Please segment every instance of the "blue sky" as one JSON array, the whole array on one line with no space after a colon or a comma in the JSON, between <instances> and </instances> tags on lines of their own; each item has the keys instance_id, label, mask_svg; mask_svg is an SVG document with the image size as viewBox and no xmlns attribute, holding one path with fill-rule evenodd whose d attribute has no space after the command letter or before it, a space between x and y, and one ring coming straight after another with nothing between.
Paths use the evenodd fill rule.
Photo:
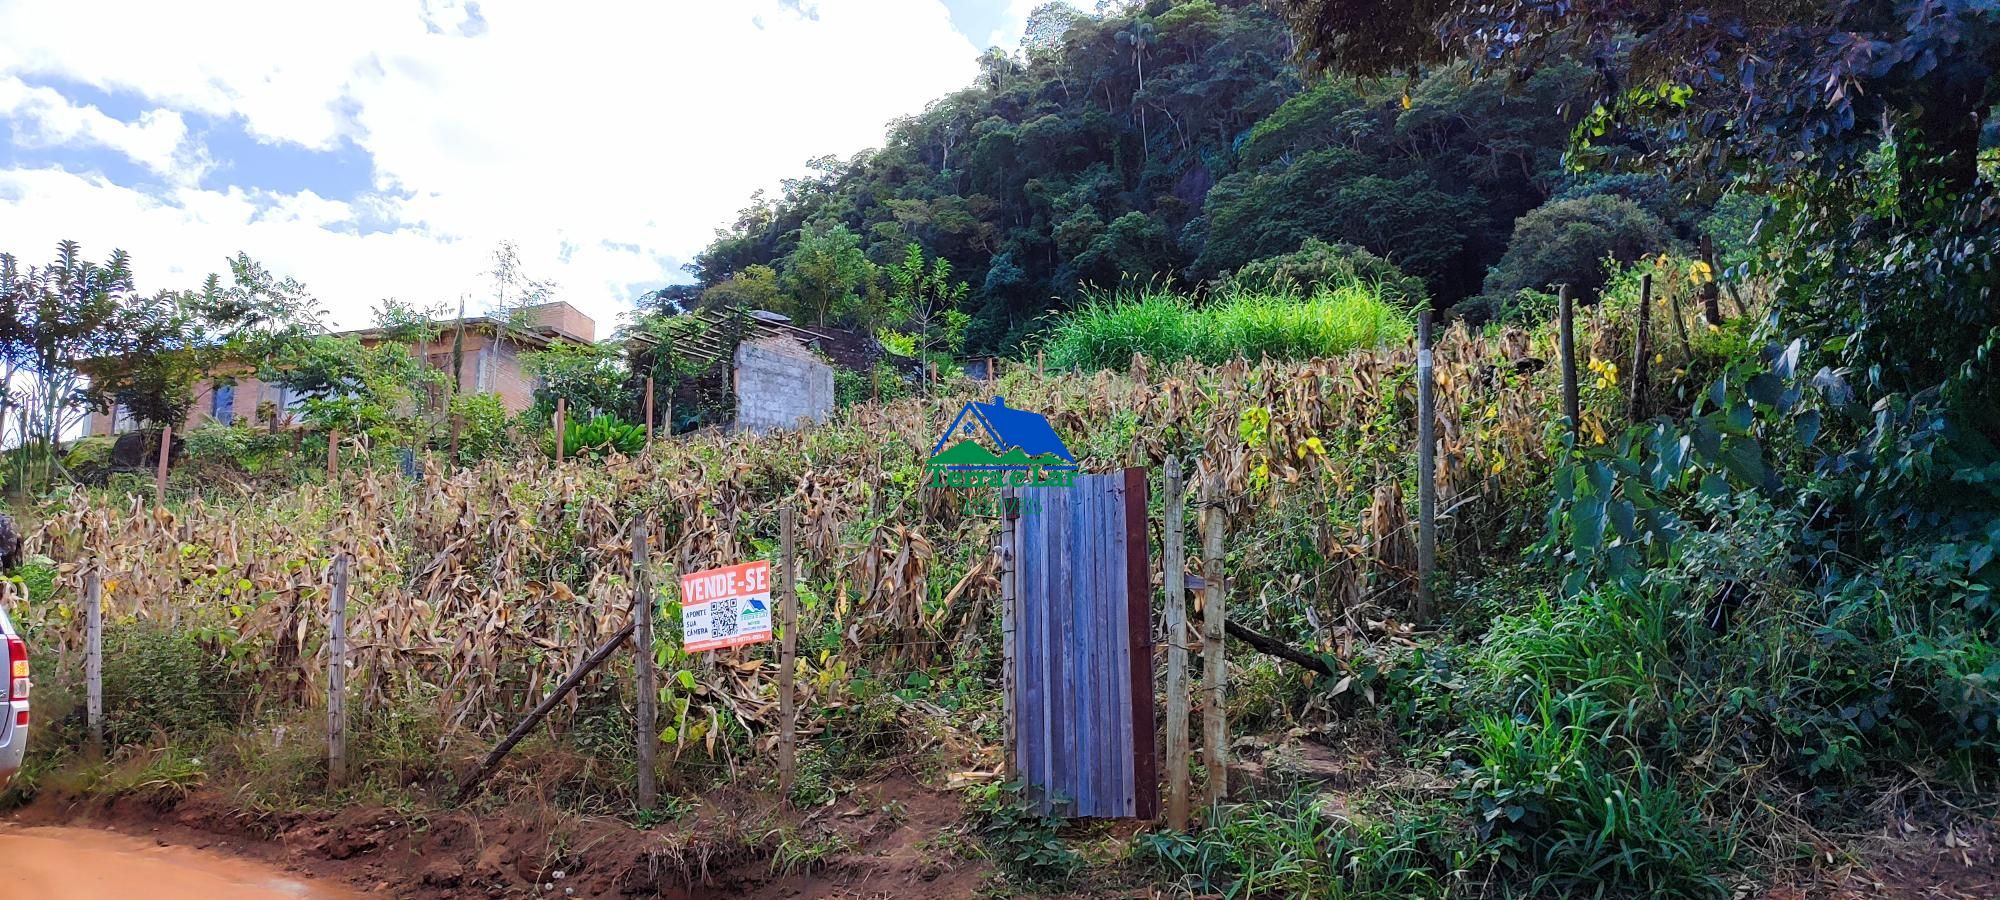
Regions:
<instances>
[{"instance_id":1,"label":"blue sky","mask_svg":"<svg viewBox=\"0 0 2000 900\"><path fill-rule=\"evenodd\" d=\"M849 154L878 143L885 123L973 80L977 52L994 42L1014 46L1029 4L1013 0L751 0L688 4L617 0L583 6L528 0L362 0L319 8L245 0L136 5L108 0L10 0L0 4L0 249L32 262L48 257L59 239L79 239L92 257L128 249L145 288L191 286L239 250L309 284L341 326L360 326L380 298L478 308L491 301L490 256L499 241L516 241L529 274L554 281L607 332L637 292L686 277L679 269L757 189L771 187L821 153Z\"/></svg>"}]
</instances>

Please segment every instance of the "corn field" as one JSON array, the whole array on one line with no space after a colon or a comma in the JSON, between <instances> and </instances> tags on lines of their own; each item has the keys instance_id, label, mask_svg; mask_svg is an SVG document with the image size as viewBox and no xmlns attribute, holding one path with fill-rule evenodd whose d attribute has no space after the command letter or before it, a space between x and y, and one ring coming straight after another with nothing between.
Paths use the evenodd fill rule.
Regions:
<instances>
[{"instance_id":1,"label":"corn field","mask_svg":"<svg viewBox=\"0 0 2000 900\"><path fill-rule=\"evenodd\" d=\"M1196 477L1219 481L1234 570L1258 575L1234 602L1304 604L1329 649L1343 653L1394 628L1414 593L1414 353L1407 344L1298 363L1236 361L1216 368L1135 361L1128 372L1046 376L1016 364L992 386L958 380L933 398L851 406L825 426L761 437L714 432L661 441L637 457L555 464L534 454L454 472L428 461L414 480L386 465L360 467L335 481L231 503L196 500L160 511L146 499L77 490L48 500L37 512L27 550L55 561L59 578L53 598L9 604L40 645L38 656L69 672L81 666L83 574L100 567L107 623L150 622L194 630L254 687L245 714L296 712L325 705L328 569L336 552L351 553L349 708L422 702L457 738L484 741L503 731L597 644L629 621L631 597L631 525L638 514L652 517L654 580L665 597L656 653L683 702L663 705L675 753L711 752L726 722L768 747L777 707L771 647L724 651L705 663L679 654L677 574L772 555L780 507L797 509L804 634L826 636L800 653L805 736L857 673L918 670L980 644L998 619L992 521L965 515L959 492L924 488L923 461L961 403L999 392L1013 407L1044 412L1087 472L1158 463L1180 453ZM1487 338L1449 329L1436 350L1441 565L1465 565L1497 524L1540 514L1516 502L1544 478L1559 446L1559 385L1551 339L1515 330ZM1591 391L1590 417L1613 406Z\"/></svg>"}]
</instances>

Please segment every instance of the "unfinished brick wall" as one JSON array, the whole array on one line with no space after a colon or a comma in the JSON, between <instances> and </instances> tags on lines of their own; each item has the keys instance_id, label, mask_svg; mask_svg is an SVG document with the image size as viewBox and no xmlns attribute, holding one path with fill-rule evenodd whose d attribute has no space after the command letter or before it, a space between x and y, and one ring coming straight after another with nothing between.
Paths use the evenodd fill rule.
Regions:
<instances>
[{"instance_id":1,"label":"unfinished brick wall","mask_svg":"<svg viewBox=\"0 0 2000 900\"><path fill-rule=\"evenodd\" d=\"M735 352L735 391L737 398L735 429L761 433L773 430L799 427L801 422L822 423L829 419L834 409L833 370L800 343L781 337L768 337L743 341Z\"/></svg>"}]
</instances>

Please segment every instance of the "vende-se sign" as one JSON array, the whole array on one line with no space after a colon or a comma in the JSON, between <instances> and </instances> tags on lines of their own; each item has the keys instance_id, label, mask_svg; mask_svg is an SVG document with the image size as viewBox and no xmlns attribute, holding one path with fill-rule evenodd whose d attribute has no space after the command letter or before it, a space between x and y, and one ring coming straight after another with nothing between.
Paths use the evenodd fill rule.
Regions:
<instances>
[{"instance_id":1,"label":"vende-se sign","mask_svg":"<svg viewBox=\"0 0 2000 900\"><path fill-rule=\"evenodd\" d=\"M771 640L771 569L769 561L756 561L681 576L681 608L685 651L692 653Z\"/></svg>"}]
</instances>

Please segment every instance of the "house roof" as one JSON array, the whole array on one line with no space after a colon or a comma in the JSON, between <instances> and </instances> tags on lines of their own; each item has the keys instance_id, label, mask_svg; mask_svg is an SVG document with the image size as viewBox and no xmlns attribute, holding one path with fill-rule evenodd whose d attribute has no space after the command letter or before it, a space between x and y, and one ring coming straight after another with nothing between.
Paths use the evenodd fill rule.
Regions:
<instances>
[{"instance_id":1,"label":"house roof","mask_svg":"<svg viewBox=\"0 0 2000 900\"><path fill-rule=\"evenodd\" d=\"M1053 454L1071 464L1076 463L1074 457L1043 414L1007 407L1003 397L996 396L991 403L968 402L933 450L933 455L942 450L966 415L974 415L983 426L1001 453L1018 447L1031 457Z\"/></svg>"}]
</instances>

